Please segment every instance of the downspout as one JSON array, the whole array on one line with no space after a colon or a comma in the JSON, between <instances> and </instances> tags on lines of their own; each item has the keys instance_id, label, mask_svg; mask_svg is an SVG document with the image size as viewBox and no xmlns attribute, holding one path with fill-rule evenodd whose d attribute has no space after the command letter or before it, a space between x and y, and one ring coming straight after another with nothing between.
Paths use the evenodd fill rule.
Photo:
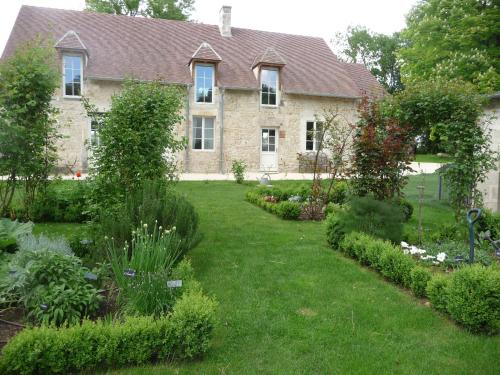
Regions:
<instances>
[{"instance_id":1,"label":"downspout","mask_svg":"<svg viewBox=\"0 0 500 375\"><path fill-rule=\"evenodd\" d=\"M187 90L186 101L186 120L185 137L188 142L188 143L185 150L184 171L185 173L189 173L190 169L190 156L189 152L190 144L189 140L190 128L190 89L192 85L191 84L187 84L186 86Z\"/></svg>"},{"instance_id":2,"label":"downspout","mask_svg":"<svg viewBox=\"0 0 500 375\"><path fill-rule=\"evenodd\" d=\"M219 116L220 120L220 143L219 147L220 151L219 160L219 170L221 174L224 174L224 151L223 153L224 147L224 142L223 144L224 136L224 97L225 89L221 87L220 91L221 95L220 96L220 112Z\"/></svg>"}]
</instances>

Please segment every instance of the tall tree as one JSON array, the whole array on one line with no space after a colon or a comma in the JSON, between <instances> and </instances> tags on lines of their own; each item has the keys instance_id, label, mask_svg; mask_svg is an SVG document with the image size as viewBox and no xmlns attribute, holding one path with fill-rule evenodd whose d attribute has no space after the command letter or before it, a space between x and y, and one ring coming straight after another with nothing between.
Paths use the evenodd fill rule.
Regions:
<instances>
[{"instance_id":1,"label":"tall tree","mask_svg":"<svg viewBox=\"0 0 500 375\"><path fill-rule=\"evenodd\" d=\"M187 20L194 8L194 0L86 0L86 10L112 14L134 16L140 16L156 18L179 20Z\"/></svg>"},{"instance_id":2,"label":"tall tree","mask_svg":"<svg viewBox=\"0 0 500 375\"><path fill-rule=\"evenodd\" d=\"M349 27L346 33L338 33L332 41L336 47L339 57L346 62L364 64L385 88L391 93L401 90L403 87L400 76L400 68L396 53L397 49L401 47L401 39L398 32L391 35L374 33L362 26Z\"/></svg>"},{"instance_id":3,"label":"tall tree","mask_svg":"<svg viewBox=\"0 0 500 375\"><path fill-rule=\"evenodd\" d=\"M473 83L481 92L491 92L500 90L500 3L496 0L423 0L414 7L407 17L407 28L401 33L405 42L399 53L404 62L402 68L403 81L407 83L436 78L457 79Z\"/></svg>"}]
</instances>

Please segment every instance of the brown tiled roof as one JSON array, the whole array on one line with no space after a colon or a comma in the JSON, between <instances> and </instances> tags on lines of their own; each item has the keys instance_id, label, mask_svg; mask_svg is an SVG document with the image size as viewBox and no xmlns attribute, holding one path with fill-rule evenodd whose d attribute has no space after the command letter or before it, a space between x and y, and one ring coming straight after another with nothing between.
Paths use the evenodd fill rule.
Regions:
<instances>
[{"instance_id":1,"label":"brown tiled roof","mask_svg":"<svg viewBox=\"0 0 500 375\"><path fill-rule=\"evenodd\" d=\"M286 65L286 63L279 53L273 48L267 48L261 55L257 56L253 65L253 67L254 67L260 64L266 64L271 65L282 66Z\"/></svg>"},{"instance_id":2,"label":"brown tiled roof","mask_svg":"<svg viewBox=\"0 0 500 375\"><path fill-rule=\"evenodd\" d=\"M268 48L273 48L287 62L281 72L284 92L345 97L360 97L359 88L364 87L366 77L358 83L358 77L350 75L346 70L347 66L338 60L323 39L319 38L237 28L232 28L232 37L221 37L218 26L179 21L121 16L90 12L22 6L2 57L10 56L19 43L29 40L40 34L51 37L55 43L70 30L75 31L87 49L90 57L86 66L86 76L91 79L121 79L128 77L144 80L162 79L171 83L190 84L192 80L188 64L193 54L203 42L209 43L222 59L218 67L217 85L227 88L258 89L258 83L251 69L256 58Z\"/></svg>"},{"instance_id":3,"label":"brown tiled roof","mask_svg":"<svg viewBox=\"0 0 500 375\"><path fill-rule=\"evenodd\" d=\"M54 46L55 48L75 50L86 50L85 46L77 34L77 33L72 30L70 30L61 38L56 42Z\"/></svg>"},{"instance_id":4,"label":"brown tiled roof","mask_svg":"<svg viewBox=\"0 0 500 375\"><path fill-rule=\"evenodd\" d=\"M191 60L195 60L212 61L217 62L222 60L222 59L218 53L210 46L210 44L203 42L198 48L195 52L191 58Z\"/></svg>"},{"instance_id":5,"label":"brown tiled roof","mask_svg":"<svg viewBox=\"0 0 500 375\"><path fill-rule=\"evenodd\" d=\"M371 97L380 98L386 95L386 90L368 70L363 64L351 63L345 63L345 67L347 71L358 86L362 95L367 95Z\"/></svg>"}]
</instances>

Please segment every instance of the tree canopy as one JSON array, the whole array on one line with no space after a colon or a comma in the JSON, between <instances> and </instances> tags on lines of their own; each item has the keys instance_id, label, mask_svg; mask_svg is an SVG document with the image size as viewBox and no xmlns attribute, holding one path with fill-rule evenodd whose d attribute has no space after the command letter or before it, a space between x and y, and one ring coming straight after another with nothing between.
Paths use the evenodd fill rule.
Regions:
<instances>
[{"instance_id":1,"label":"tree canopy","mask_svg":"<svg viewBox=\"0 0 500 375\"><path fill-rule=\"evenodd\" d=\"M153 18L157 18L177 20L187 20L194 8L194 0L86 0L86 10L104 13L133 16L141 16Z\"/></svg>"},{"instance_id":2,"label":"tree canopy","mask_svg":"<svg viewBox=\"0 0 500 375\"><path fill-rule=\"evenodd\" d=\"M448 79L458 79L473 83L481 92L492 92L500 90L500 34L499 30L500 20L500 2L493 0L425 0L418 3L407 16L407 27L401 35L405 43L398 53L402 60L401 72L405 83L441 77Z\"/></svg>"},{"instance_id":3,"label":"tree canopy","mask_svg":"<svg viewBox=\"0 0 500 375\"><path fill-rule=\"evenodd\" d=\"M337 47L340 58L347 62L364 64L384 87L391 93L401 90L403 87L400 77L400 68L396 53L402 42L399 33L395 33L392 35L386 35L372 32L366 28L361 26L349 27L346 33L338 33L333 41Z\"/></svg>"}]
</instances>

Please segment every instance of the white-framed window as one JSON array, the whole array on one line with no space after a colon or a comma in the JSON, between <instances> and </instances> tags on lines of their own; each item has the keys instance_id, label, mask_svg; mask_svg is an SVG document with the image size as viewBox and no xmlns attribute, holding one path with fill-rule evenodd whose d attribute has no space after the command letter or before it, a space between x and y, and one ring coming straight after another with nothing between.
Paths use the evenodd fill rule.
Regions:
<instances>
[{"instance_id":1,"label":"white-framed window","mask_svg":"<svg viewBox=\"0 0 500 375\"><path fill-rule=\"evenodd\" d=\"M77 55L63 55L63 91L65 97L80 97L82 92L82 86L83 70L82 57Z\"/></svg>"},{"instance_id":2,"label":"white-framed window","mask_svg":"<svg viewBox=\"0 0 500 375\"><path fill-rule=\"evenodd\" d=\"M196 103L212 103L213 101L214 77L215 69L214 65L208 64L195 64L195 99Z\"/></svg>"},{"instance_id":3,"label":"white-framed window","mask_svg":"<svg viewBox=\"0 0 500 375\"><path fill-rule=\"evenodd\" d=\"M214 117L205 117L193 116L193 139L192 146L193 150L214 150Z\"/></svg>"},{"instance_id":4,"label":"white-framed window","mask_svg":"<svg viewBox=\"0 0 500 375\"><path fill-rule=\"evenodd\" d=\"M268 68L261 68L261 104L271 106L277 106L278 100L278 85L279 73L278 69Z\"/></svg>"},{"instance_id":5,"label":"white-framed window","mask_svg":"<svg viewBox=\"0 0 500 375\"><path fill-rule=\"evenodd\" d=\"M323 130L323 125L321 122L311 121L306 121L306 151L317 151L319 148Z\"/></svg>"},{"instance_id":6,"label":"white-framed window","mask_svg":"<svg viewBox=\"0 0 500 375\"><path fill-rule=\"evenodd\" d=\"M93 148L100 145L100 135L99 137L100 130L102 126L104 118L106 114L105 112L95 112L91 118L90 127L90 144Z\"/></svg>"}]
</instances>

